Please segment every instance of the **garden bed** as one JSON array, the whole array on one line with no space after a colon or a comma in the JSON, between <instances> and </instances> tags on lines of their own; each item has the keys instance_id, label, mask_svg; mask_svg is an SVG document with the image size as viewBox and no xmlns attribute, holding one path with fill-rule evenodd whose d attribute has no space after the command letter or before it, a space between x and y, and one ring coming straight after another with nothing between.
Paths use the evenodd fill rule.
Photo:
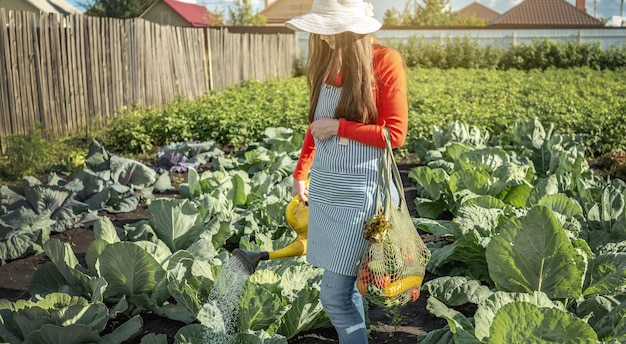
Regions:
<instances>
[{"instance_id":1,"label":"garden bed","mask_svg":"<svg viewBox=\"0 0 626 344\"><path fill-rule=\"evenodd\" d=\"M437 318L426 310L427 293L422 293L420 298L400 309L399 313L393 314L388 310L375 306L370 307L368 311L368 320L371 331L370 336L371 341L375 343L415 343L417 334L423 334L442 327L446 324L445 320ZM0 281L0 299L7 299L12 301L29 298L28 286L33 275L40 265L50 260L44 254L38 254L15 260L0 266L0 273L3 277ZM184 327L184 323L151 314L142 314L144 326L142 333L127 343L139 343L144 334L153 333L165 333L171 343L179 328ZM82 228L74 228L51 236L70 244L79 261L83 264L86 250L94 239L94 234L91 230ZM288 343L338 343L336 332L333 328L323 328L300 333L294 338L290 339ZM103 213L99 215L109 217L116 226L121 226L148 218L149 214L146 206L143 202L134 211L126 213ZM408 158L398 165L403 179L406 198L410 200L415 198L415 189L408 178L408 171L416 165L415 160ZM157 197L178 197L177 186L187 179L185 174L172 175L173 191L155 196ZM421 235L425 241L437 240L437 238L426 234ZM458 309L462 312L471 315L474 309ZM413 203L409 205L410 211L416 215Z\"/></svg>"}]
</instances>

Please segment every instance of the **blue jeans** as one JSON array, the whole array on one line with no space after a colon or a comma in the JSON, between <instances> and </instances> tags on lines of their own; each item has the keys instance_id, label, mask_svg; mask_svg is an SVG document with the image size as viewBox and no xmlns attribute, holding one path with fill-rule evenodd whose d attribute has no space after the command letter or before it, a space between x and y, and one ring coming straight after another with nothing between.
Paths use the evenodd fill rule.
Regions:
<instances>
[{"instance_id":1,"label":"blue jeans","mask_svg":"<svg viewBox=\"0 0 626 344\"><path fill-rule=\"evenodd\" d=\"M355 285L356 277L337 274L329 271L324 271L321 283L320 300L327 315L338 334L340 344L367 344L368 341L363 300Z\"/></svg>"}]
</instances>

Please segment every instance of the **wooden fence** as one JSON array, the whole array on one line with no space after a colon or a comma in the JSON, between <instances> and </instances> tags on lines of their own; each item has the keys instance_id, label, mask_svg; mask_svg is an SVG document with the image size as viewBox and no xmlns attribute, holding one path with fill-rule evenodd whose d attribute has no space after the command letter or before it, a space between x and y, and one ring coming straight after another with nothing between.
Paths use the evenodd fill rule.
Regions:
<instances>
[{"instance_id":1,"label":"wooden fence","mask_svg":"<svg viewBox=\"0 0 626 344\"><path fill-rule=\"evenodd\" d=\"M37 123L41 123L45 136L49 139L80 133L86 134L104 125L122 109L135 106L158 107L178 97L194 98L245 80L289 77L298 54L297 41L292 33L259 34L255 33L231 33L225 28L191 28L164 26L140 19L114 19L75 15L64 17L55 14L6 11L0 8L0 151L6 151L6 137L12 134L26 134Z\"/></svg>"}]
</instances>

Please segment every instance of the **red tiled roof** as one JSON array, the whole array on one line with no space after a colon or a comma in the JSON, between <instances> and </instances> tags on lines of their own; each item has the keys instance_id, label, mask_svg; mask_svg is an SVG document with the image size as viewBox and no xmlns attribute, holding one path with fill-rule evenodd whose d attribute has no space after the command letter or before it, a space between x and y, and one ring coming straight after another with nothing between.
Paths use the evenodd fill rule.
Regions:
<instances>
[{"instance_id":1,"label":"red tiled roof","mask_svg":"<svg viewBox=\"0 0 626 344\"><path fill-rule=\"evenodd\" d=\"M188 3L172 0L161 0L187 21L194 27L204 27L214 25L217 17L212 13L204 6L196 4Z\"/></svg>"},{"instance_id":2,"label":"red tiled roof","mask_svg":"<svg viewBox=\"0 0 626 344\"><path fill-rule=\"evenodd\" d=\"M472 15L479 19L484 19L488 21L497 17L501 14L477 2L474 2L456 12L461 15Z\"/></svg>"},{"instance_id":3,"label":"red tiled roof","mask_svg":"<svg viewBox=\"0 0 626 344\"><path fill-rule=\"evenodd\" d=\"M498 17L492 20L488 25L489 27L500 26L504 27L509 26L549 26L572 27L600 27L604 26L603 22L577 8L564 0L525 0L515 7Z\"/></svg>"}]
</instances>

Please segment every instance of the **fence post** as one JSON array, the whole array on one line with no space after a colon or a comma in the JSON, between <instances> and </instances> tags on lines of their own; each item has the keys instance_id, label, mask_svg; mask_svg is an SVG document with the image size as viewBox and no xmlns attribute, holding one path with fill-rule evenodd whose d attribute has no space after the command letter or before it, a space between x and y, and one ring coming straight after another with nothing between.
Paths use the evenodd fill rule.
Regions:
<instances>
[{"instance_id":1,"label":"fence post","mask_svg":"<svg viewBox=\"0 0 626 344\"><path fill-rule=\"evenodd\" d=\"M207 79L208 83L208 88L207 86L208 94L209 92L210 94L214 87L213 75L212 60L211 37L210 32L211 28L206 28L203 30L205 37L205 42L206 52L208 67L208 75Z\"/></svg>"},{"instance_id":2,"label":"fence post","mask_svg":"<svg viewBox=\"0 0 626 344\"><path fill-rule=\"evenodd\" d=\"M8 64L9 59L7 57L9 53L8 40L7 14L3 8L0 8L0 83L2 83L2 87L0 87L0 111L1 115L0 122L0 153L4 154L7 147L5 137L11 133L10 112L10 103L13 99L10 97L12 86L8 73L9 73L10 67Z\"/></svg>"}]
</instances>

